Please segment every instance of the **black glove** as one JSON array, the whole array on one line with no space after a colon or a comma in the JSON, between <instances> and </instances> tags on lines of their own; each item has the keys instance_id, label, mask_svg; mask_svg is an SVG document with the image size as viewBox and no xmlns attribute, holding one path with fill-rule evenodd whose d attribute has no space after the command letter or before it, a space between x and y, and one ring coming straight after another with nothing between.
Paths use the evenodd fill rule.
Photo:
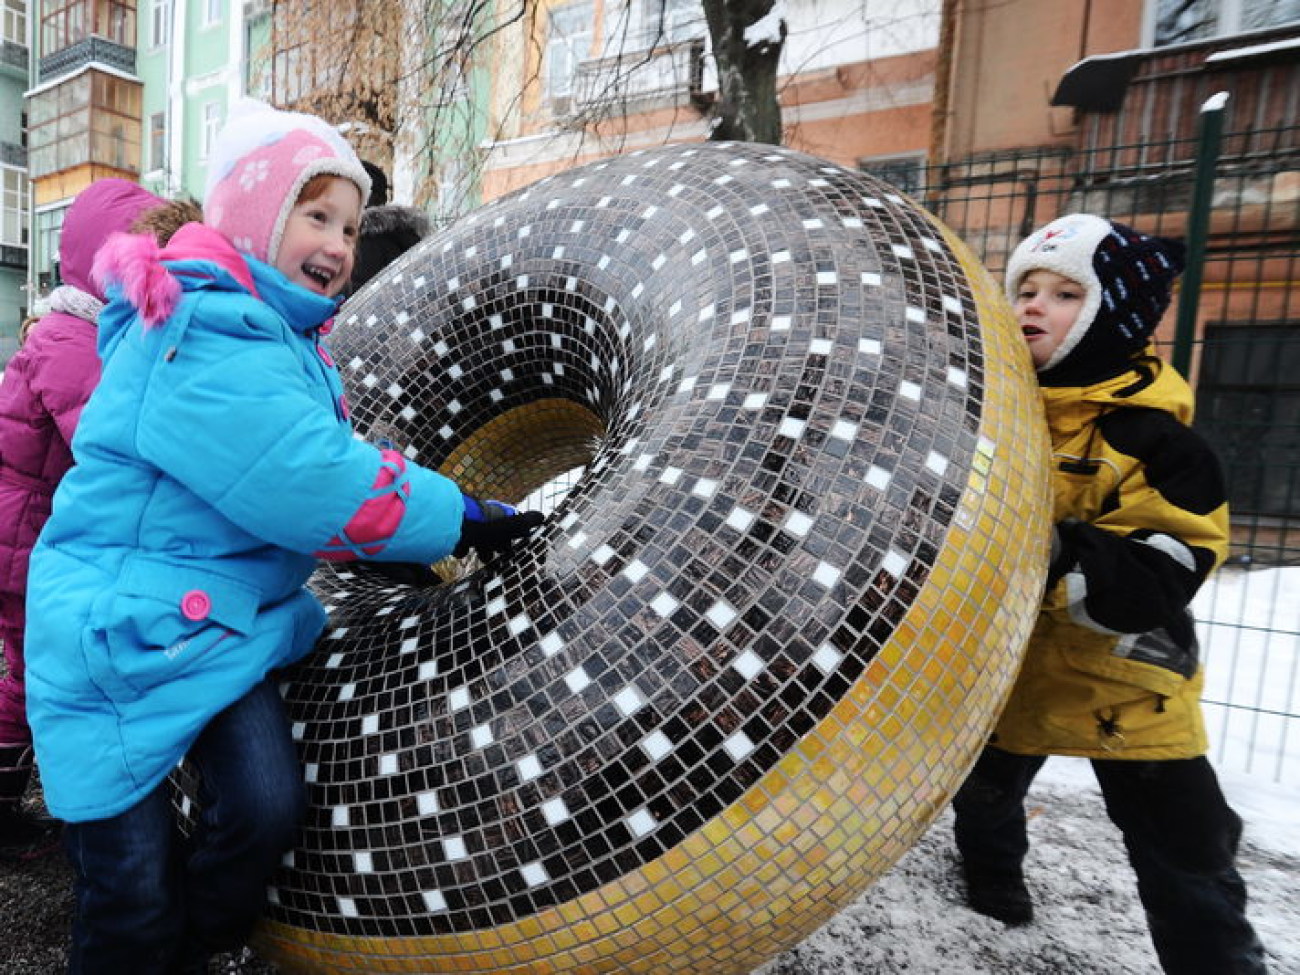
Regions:
<instances>
[{"instance_id":1,"label":"black glove","mask_svg":"<svg viewBox=\"0 0 1300 975\"><path fill-rule=\"evenodd\" d=\"M498 501L476 499L463 493L464 511L460 539L452 553L454 557L463 558L472 550L486 563L492 556L508 552L514 541L526 537L545 521L542 512L519 512L511 506Z\"/></svg>"},{"instance_id":2,"label":"black glove","mask_svg":"<svg viewBox=\"0 0 1300 975\"><path fill-rule=\"evenodd\" d=\"M361 560L354 564L360 567L364 567L394 582L415 586L425 586L438 585L443 581L429 565L421 563L399 562L385 562L369 560Z\"/></svg>"}]
</instances>

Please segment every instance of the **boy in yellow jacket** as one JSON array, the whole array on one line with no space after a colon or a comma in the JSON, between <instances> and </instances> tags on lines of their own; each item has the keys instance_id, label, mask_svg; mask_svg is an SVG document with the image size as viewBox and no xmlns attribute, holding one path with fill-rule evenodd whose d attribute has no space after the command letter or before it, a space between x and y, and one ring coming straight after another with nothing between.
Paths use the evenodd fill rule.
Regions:
<instances>
[{"instance_id":1,"label":"boy in yellow jacket","mask_svg":"<svg viewBox=\"0 0 1300 975\"><path fill-rule=\"evenodd\" d=\"M1182 269L1183 246L1092 215L1072 214L1053 221L1020 243L1007 266L1007 288L1038 374L1053 446L1054 532L1046 595L1020 674L989 744L954 800L956 839L972 909L1010 924L1028 924L1034 913L1021 868L1028 847L1023 798L1048 754L1090 757L1109 815L1123 835L1160 964L1171 975L1254 975L1265 971L1264 950L1245 916L1246 888L1234 864L1242 823L1226 802L1206 754L1207 742L1199 700L1204 679L1189 605L1198 588L1228 552L1228 513L1221 470L1209 446L1190 427L1193 395L1183 379L1156 356L1149 339L1170 302L1172 284Z\"/></svg>"}]
</instances>

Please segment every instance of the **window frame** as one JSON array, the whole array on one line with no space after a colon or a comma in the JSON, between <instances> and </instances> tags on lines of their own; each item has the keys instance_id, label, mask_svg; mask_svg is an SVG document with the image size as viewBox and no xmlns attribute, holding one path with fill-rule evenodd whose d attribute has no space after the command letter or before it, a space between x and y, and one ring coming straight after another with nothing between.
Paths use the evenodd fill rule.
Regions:
<instances>
[{"instance_id":1,"label":"window frame","mask_svg":"<svg viewBox=\"0 0 1300 975\"><path fill-rule=\"evenodd\" d=\"M150 17L150 32L149 47L153 50L161 49L170 45L171 37L171 0L151 0Z\"/></svg>"},{"instance_id":2,"label":"window frame","mask_svg":"<svg viewBox=\"0 0 1300 975\"><path fill-rule=\"evenodd\" d=\"M28 184L26 171L20 168L0 165L0 244L6 246L27 249L30 237L29 217L27 208ZM12 238L9 233L11 226L18 232Z\"/></svg>"},{"instance_id":3,"label":"window frame","mask_svg":"<svg viewBox=\"0 0 1300 975\"><path fill-rule=\"evenodd\" d=\"M28 21L27 4L22 0L4 0L3 17L3 28L0 34L4 40L22 47L28 47L27 28Z\"/></svg>"},{"instance_id":4,"label":"window frame","mask_svg":"<svg viewBox=\"0 0 1300 975\"><path fill-rule=\"evenodd\" d=\"M212 149L224 120L223 104L218 100L211 100L203 103L201 111L200 159L205 161L211 158Z\"/></svg>"},{"instance_id":5,"label":"window frame","mask_svg":"<svg viewBox=\"0 0 1300 975\"><path fill-rule=\"evenodd\" d=\"M576 2L550 8L547 12L547 36L544 51L544 95L550 102L572 97L579 66L592 56L594 9L593 0L576 0ZM571 63L562 76L555 68L562 52ZM571 18L580 29L562 31L562 22Z\"/></svg>"},{"instance_id":6,"label":"window frame","mask_svg":"<svg viewBox=\"0 0 1300 975\"><path fill-rule=\"evenodd\" d=\"M129 173L140 172L142 122L141 117L142 83L115 74L89 67L29 96L28 105L28 170L30 178L39 178L89 163L104 165Z\"/></svg>"},{"instance_id":7,"label":"window frame","mask_svg":"<svg viewBox=\"0 0 1300 975\"><path fill-rule=\"evenodd\" d=\"M147 142L149 151L148 166L148 171L165 171L168 165L167 124L167 112L159 111L150 114L148 118Z\"/></svg>"},{"instance_id":8,"label":"window frame","mask_svg":"<svg viewBox=\"0 0 1300 975\"><path fill-rule=\"evenodd\" d=\"M40 23L41 51L45 55L66 49L94 35L124 47L136 47L136 6L134 0L52 0L42 10Z\"/></svg>"},{"instance_id":9,"label":"window frame","mask_svg":"<svg viewBox=\"0 0 1300 975\"><path fill-rule=\"evenodd\" d=\"M1196 43L1300 23L1300 10L1295 16L1282 19L1275 23L1252 26L1248 24L1249 9L1253 4L1261 2L1273 2L1273 0L1204 0L1213 16L1213 25L1191 34L1164 39L1158 35L1160 8L1163 2L1176 2L1176 0L1147 0L1143 13L1143 24L1142 35L1145 47L1158 49L1185 43Z\"/></svg>"},{"instance_id":10,"label":"window frame","mask_svg":"<svg viewBox=\"0 0 1300 975\"><path fill-rule=\"evenodd\" d=\"M70 200L57 204L37 209L33 215L30 237L31 243L29 250L29 264L39 282L41 274L48 274L53 271L58 262L58 248L60 235L66 214L70 206Z\"/></svg>"}]
</instances>

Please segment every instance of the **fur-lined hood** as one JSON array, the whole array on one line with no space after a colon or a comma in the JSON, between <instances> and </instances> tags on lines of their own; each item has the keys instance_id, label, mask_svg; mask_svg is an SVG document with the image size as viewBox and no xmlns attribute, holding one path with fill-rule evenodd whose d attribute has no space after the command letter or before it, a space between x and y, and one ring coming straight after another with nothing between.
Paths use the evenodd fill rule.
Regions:
<instances>
[{"instance_id":1,"label":"fur-lined hood","mask_svg":"<svg viewBox=\"0 0 1300 975\"><path fill-rule=\"evenodd\" d=\"M93 263L100 248L112 234L127 231L134 220L145 210L163 205L166 201L132 182L117 178L106 178L97 181L79 193L67 212L60 235L60 276L65 283L102 301L105 297L103 290L93 279Z\"/></svg>"},{"instance_id":2,"label":"fur-lined hood","mask_svg":"<svg viewBox=\"0 0 1300 975\"><path fill-rule=\"evenodd\" d=\"M222 234L203 224L191 223L182 227L162 249L150 235L115 234L96 256L95 275L109 293L110 303L100 316L100 350L103 355L138 316L145 330L159 326L177 309L183 292L202 289L244 292L272 307L297 332L307 332L320 326L334 316L340 300L321 296L293 284L273 267L239 252Z\"/></svg>"}]
</instances>

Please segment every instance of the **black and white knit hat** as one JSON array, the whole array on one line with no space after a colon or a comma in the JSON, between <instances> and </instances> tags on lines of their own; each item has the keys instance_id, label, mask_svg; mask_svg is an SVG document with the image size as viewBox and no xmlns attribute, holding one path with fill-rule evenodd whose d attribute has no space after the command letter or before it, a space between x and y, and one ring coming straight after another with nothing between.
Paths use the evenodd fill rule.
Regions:
<instances>
[{"instance_id":1,"label":"black and white knit hat","mask_svg":"<svg viewBox=\"0 0 1300 975\"><path fill-rule=\"evenodd\" d=\"M1184 267L1184 247L1180 241L1143 234L1127 226L1091 214L1071 214L1056 219L1027 237L1013 252L1006 271L1006 291L1013 302L1025 275L1043 268L1078 282L1084 289L1084 302L1075 323L1052 355L1038 370L1047 384L1066 385L1097 380L1119 372L1133 356L1144 349L1170 303L1173 283Z\"/></svg>"}]
</instances>

